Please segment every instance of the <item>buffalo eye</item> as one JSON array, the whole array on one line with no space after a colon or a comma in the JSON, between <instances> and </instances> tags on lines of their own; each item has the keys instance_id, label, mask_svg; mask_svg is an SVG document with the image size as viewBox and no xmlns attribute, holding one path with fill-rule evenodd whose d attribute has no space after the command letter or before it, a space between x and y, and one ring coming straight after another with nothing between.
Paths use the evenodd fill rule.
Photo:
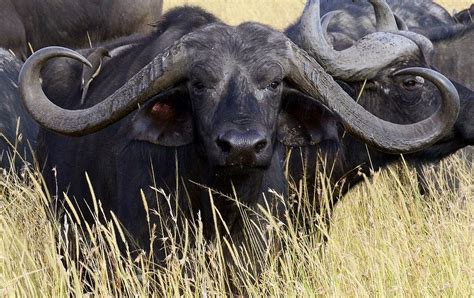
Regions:
<instances>
[{"instance_id":1,"label":"buffalo eye","mask_svg":"<svg viewBox=\"0 0 474 298\"><path fill-rule=\"evenodd\" d=\"M206 87L203 82L197 81L192 84L193 88L196 93L200 93L204 91L206 88Z\"/></svg>"},{"instance_id":2,"label":"buffalo eye","mask_svg":"<svg viewBox=\"0 0 474 298\"><path fill-rule=\"evenodd\" d=\"M424 79L421 77L418 76L410 78L404 80L402 84L405 89L411 91L416 90L424 85Z\"/></svg>"},{"instance_id":3,"label":"buffalo eye","mask_svg":"<svg viewBox=\"0 0 474 298\"><path fill-rule=\"evenodd\" d=\"M267 87L268 88L274 90L278 89L278 88L281 84L281 82L279 81L274 81L270 83Z\"/></svg>"}]
</instances>

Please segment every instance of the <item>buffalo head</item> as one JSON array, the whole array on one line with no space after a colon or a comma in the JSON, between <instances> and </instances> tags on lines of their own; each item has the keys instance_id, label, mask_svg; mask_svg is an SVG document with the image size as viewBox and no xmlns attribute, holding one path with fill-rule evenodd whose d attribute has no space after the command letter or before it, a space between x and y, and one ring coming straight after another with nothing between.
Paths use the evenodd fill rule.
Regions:
<instances>
[{"instance_id":1,"label":"buffalo head","mask_svg":"<svg viewBox=\"0 0 474 298\"><path fill-rule=\"evenodd\" d=\"M102 129L126 116L140 105L167 93L182 92L181 103L173 102L155 104L146 116L156 115L158 127L151 135L141 137L166 146L177 146L189 143L198 138L208 152L214 152L211 158L218 165L233 164L232 157L236 149L247 154L252 146L255 157L240 159L244 163L255 164L264 163L276 133L276 129L284 101L282 95L297 92L305 93L311 101L320 101L339 116L350 132L384 151L412 152L435 141L453 125L453 118L458 112L458 95L451 83L436 72L425 69L412 69L396 72L395 76L414 74L431 79L443 96L442 107L427 119L409 126L390 123L375 117L352 100L334 81L317 62L282 34L262 25L248 23L235 27L219 24L212 24L183 37L167 50L156 57L110 96L92 107L80 110L65 110L55 105L44 95L39 77L41 69L48 60L55 57L69 57L89 64L87 60L76 52L64 48L52 47L36 52L23 66L20 76L20 88L25 105L36 120L45 127L66 135L85 135ZM348 78L366 72L371 74L378 73L383 63L417 47L403 36L377 34L374 43L367 39L367 50L374 50L374 55L388 52L383 60L370 63L342 76ZM326 57L318 57L330 72L334 72L333 64L328 66ZM282 136L282 140L299 139L292 136ZM342 59L350 59L348 52ZM284 127L293 124L279 123ZM286 134L293 129L285 129ZM387 42L389 48L381 42Z\"/></svg>"},{"instance_id":2,"label":"buffalo head","mask_svg":"<svg viewBox=\"0 0 474 298\"><path fill-rule=\"evenodd\" d=\"M341 85L365 108L377 116L388 121L401 124L408 124L420 121L427 118L440 107L442 93L440 94L433 84L433 80L447 80L443 76L435 72L431 62L433 55L433 45L430 40L422 35L412 32L398 29L403 22L394 15L384 0L369 0L375 11L377 32L369 34L354 42L348 48L339 51L334 49L326 39L326 29L330 19L340 12L336 11L331 12L320 20L319 1L309 0L300 22L288 30L288 35L319 61L322 61L329 73L339 80ZM457 90L462 94L461 102L472 101L467 91L456 83ZM454 129L447 131L443 139L450 139L457 129L455 126ZM336 38L334 47L339 48ZM458 123L462 122L463 117L459 117ZM344 39L342 43L346 44L348 40ZM469 109L470 105L464 105ZM391 36L390 41L387 36Z\"/></svg>"}]
</instances>

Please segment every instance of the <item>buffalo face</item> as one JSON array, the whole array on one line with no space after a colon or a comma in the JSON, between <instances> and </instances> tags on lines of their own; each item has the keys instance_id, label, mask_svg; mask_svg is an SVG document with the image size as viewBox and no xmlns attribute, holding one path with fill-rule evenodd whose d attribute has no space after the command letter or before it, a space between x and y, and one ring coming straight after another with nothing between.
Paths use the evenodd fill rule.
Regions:
<instances>
[{"instance_id":1,"label":"buffalo face","mask_svg":"<svg viewBox=\"0 0 474 298\"><path fill-rule=\"evenodd\" d=\"M264 58L256 63L250 63L244 57L220 58L217 64L213 61L205 61L196 63L193 67L191 77L187 85L191 100L196 127L197 138L202 152L206 152L208 160L213 166L222 167L236 167L267 168L272 158L278 114L281 104L283 69L275 55L268 53ZM220 65L214 68L210 65ZM260 73L259 70L266 69Z\"/></svg>"},{"instance_id":2,"label":"buffalo face","mask_svg":"<svg viewBox=\"0 0 474 298\"><path fill-rule=\"evenodd\" d=\"M198 39L189 41L195 49L187 78L182 82L144 107L134 119L133 128L133 138L166 146L181 146L194 143L200 156L212 170L226 174L236 174L269 169L278 139L287 145L300 145L305 143L318 142L337 137L334 117L322 106L310 100L297 102L285 78L285 62L287 58L287 44L272 31L261 25L245 24L235 28L211 26L212 34L203 33ZM294 135L300 135L299 141L295 141Z\"/></svg>"},{"instance_id":3,"label":"buffalo face","mask_svg":"<svg viewBox=\"0 0 474 298\"><path fill-rule=\"evenodd\" d=\"M437 88L431 83L420 76L409 74L405 75L394 75L399 71L411 66L419 66L424 64L422 62L412 60L389 67L380 71L372 79L351 84L353 97L357 99L360 104L382 119L392 122L402 124L408 124L424 120L434 113L439 108L441 101L441 97Z\"/></svg>"}]
</instances>

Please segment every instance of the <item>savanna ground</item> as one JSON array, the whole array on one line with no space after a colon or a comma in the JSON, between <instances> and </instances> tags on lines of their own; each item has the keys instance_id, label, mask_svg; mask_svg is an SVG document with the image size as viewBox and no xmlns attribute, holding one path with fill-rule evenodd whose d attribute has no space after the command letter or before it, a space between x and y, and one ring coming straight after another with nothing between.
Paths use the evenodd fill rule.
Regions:
<instances>
[{"instance_id":1,"label":"savanna ground","mask_svg":"<svg viewBox=\"0 0 474 298\"><path fill-rule=\"evenodd\" d=\"M170 229L165 240L169 254L165 264L158 268L153 265L153 258L145 253L138 255L118 253L125 233L115 219L107 223L90 226L84 222L78 225L51 220L57 211L51 208L51 196L43 191L41 178L35 173L1 173L0 181L0 296L28 296L64 297L89 293L99 296L220 296L230 292L255 296L433 296L466 297L474 295L474 176L472 164L466 163L466 156L459 154L444 161L439 169L431 172L430 193L424 196L419 195L415 173L403 164L385 170L348 194L335 210L330 231L320 222L320 216L314 213L314 204L304 190L304 185L291 185L292 200L301 203L297 213L307 220L303 223L290 219L284 228L277 220L269 218L270 225L266 231L255 230L249 222L247 229L253 232L249 238L257 238L269 233L273 235L270 247L285 247L277 253L267 253L255 246L252 251L243 251L221 238L211 243L203 242L200 226L190 226L181 234L194 236L196 240L190 243L190 237L184 237L182 243L175 242L177 231ZM282 28L293 20L301 11L305 1L237 0L167 1L165 8L182 3L201 4L232 24L244 20L257 20ZM452 0L450 8L466 7L468 1ZM92 209L101 218L100 203L94 202ZM256 274L256 255L264 272ZM224 258L222 247L226 247L232 252L230 257ZM227 270L224 263L230 259L235 265ZM320 240L321 233L329 239L323 246ZM331 193L321 182L322 193ZM80 218L80 213L72 213L69 217ZM79 251L83 258L75 258ZM86 283L82 277L88 276Z\"/></svg>"}]
</instances>

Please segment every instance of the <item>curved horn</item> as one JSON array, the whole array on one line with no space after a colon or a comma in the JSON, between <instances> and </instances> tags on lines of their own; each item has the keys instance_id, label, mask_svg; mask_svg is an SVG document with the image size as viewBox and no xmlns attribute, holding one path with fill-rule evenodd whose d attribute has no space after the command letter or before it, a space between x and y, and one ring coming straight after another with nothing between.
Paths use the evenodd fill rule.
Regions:
<instances>
[{"instance_id":1,"label":"curved horn","mask_svg":"<svg viewBox=\"0 0 474 298\"><path fill-rule=\"evenodd\" d=\"M383 0L367 0L370 2L374 9L376 21L376 31L382 32L383 31L397 31L398 29L396 19L389 5Z\"/></svg>"},{"instance_id":2,"label":"curved horn","mask_svg":"<svg viewBox=\"0 0 474 298\"><path fill-rule=\"evenodd\" d=\"M394 14L394 15L397 25L398 30L407 31L409 31L408 25L406 23L403 19L398 16L399 15Z\"/></svg>"},{"instance_id":3,"label":"curved horn","mask_svg":"<svg viewBox=\"0 0 474 298\"><path fill-rule=\"evenodd\" d=\"M328 28L330 23L335 16L343 13L343 11L339 10L335 10L333 11L327 12L326 14L321 17L321 23L323 32L328 32Z\"/></svg>"},{"instance_id":4,"label":"curved horn","mask_svg":"<svg viewBox=\"0 0 474 298\"><path fill-rule=\"evenodd\" d=\"M87 59L72 50L60 47L47 47L36 52L24 63L19 76L19 86L24 105L35 120L45 127L62 134L77 136L93 133L121 119L137 108L138 104L142 103L154 95L166 89L185 75L187 52L180 42L164 52L157 56L148 64L111 95L101 102L89 108L81 110L69 110L61 108L50 101L44 93L41 86L40 75L41 70L49 60L58 57L68 57L79 61L85 64L90 65Z\"/></svg>"},{"instance_id":5,"label":"curved horn","mask_svg":"<svg viewBox=\"0 0 474 298\"><path fill-rule=\"evenodd\" d=\"M300 21L299 32L300 36L298 37L302 47L312 56L333 76L346 81L359 81L363 79L371 79L382 69L399 59L411 55L416 55L420 52L416 43L398 34L385 32L377 32L366 36L358 41L354 46L342 51L336 51L330 47L324 37L325 33L322 27L320 17L320 0L308 0L304 11ZM381 0L371 0L378 3Z\"/></svg>"},{"instance_id":6,"label":"curved horn","mask_svg":"<svg viewBox=\"0 0 474 298\"><path fill-rule=\"evenodd\" d=\"M399 17L393 13L390 7L385 0L368 0L374 8L376 19L376 31L392 31L392 32L405 37L410 40L416 43L428 62L432 56L433 48L432 42L429 39L422 35L414 32L410 32L408 27L406 23Z\"/></svg>"},{"instance_id":7,"label":"curved horn","mask_svg":"<svg viewBox=\"0 0 474 298\"><path fill-rule=\"evenodd\" d=\"M419 53L421 50L421 53L424 57L427 63L430 64L431 57L432 57L434 52L434 48L433 44L428 38L423 35L410 31L398 31L393 33L395 34L406 37L418 45L419 49Z\"/></svg>"},{"instance_id":8,"label":"curved horn","mask_svg":"<svg viewBox=\"0 0 474 298\"><path fill-rule=\"evenodd\" d=\"M434 143L452 128L457 118L459 111L459 96L453 84L446 78L433 70L421 68L408 68L393 74L398 75L412 74L421 76L433 82L442 94L442 104L436 113L427 119L414 124L406 125L394 124L378 118L356 103L333 79L315 60L290 41L290 50L293 56L289 79L303 91L312 97L320 99L328 108L340 116L346 128L354 135L378 149L390 153L409 153L417 151Z\"/></svg>"},{"instance_id":9,"label":"curved horn","mask_svg":"<svg viewBox=\"0 0 474 298\"><path fill-rule=\"evenodd\" d=\"M335 10L327 13L325 15L321 17L321 20L322 32L324 32L324 40L325 40L327 45L332 47L330 44L328 37L329 35L328 28L330 23L335 16L343 13L343 11L339 10Z\"/></svg>"}]
</instances>

